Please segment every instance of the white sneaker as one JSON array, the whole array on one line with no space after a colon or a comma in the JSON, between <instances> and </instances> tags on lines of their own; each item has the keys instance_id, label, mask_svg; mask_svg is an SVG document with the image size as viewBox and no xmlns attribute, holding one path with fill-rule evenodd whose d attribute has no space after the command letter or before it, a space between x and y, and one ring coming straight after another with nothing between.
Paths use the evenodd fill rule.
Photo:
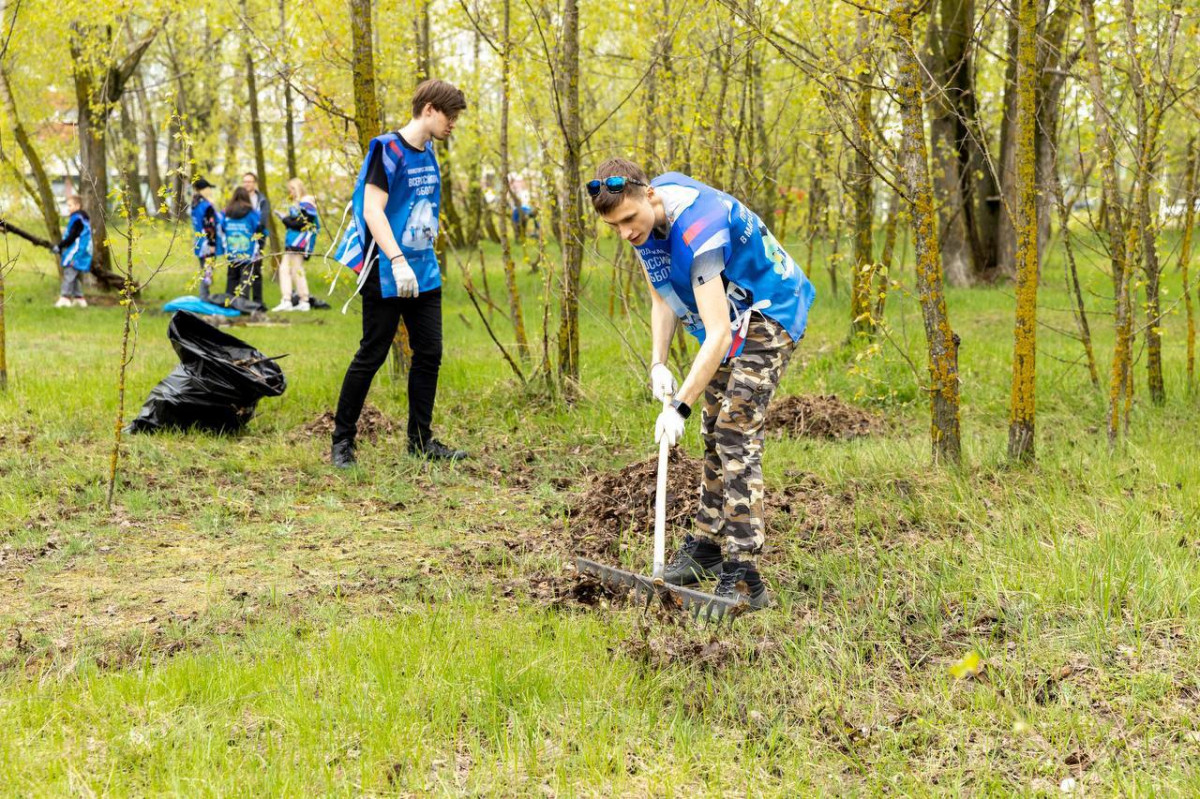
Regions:
<instances>
[{"instance_id":1,"label":"white sneaker","mask_svg":"<svg viewBox=\"0 0 1200 799\"><path fill-rule=\"evenodd\" d=\"M290 301L286 299L282 301L275 307L270 310L273 312L290 312L294 309Z\"/></svg>"},{"instance_id":2,"label":"white sneaker","mask_svg":"<svg viewBox=\"0 0 1200 799\"><path fill-rule=\"evenodd\" d=\"M305 312L310 311L310 303L307 301L302 301L294 307L293 310Z\"/></svg>"},{"instance_id":3,"label":"white sneaker","mask_svg":"<svg viewBox=\"0 0 1200 799\"><path fill-rule=\"evenodd\" d=\"M74 299L73 303L75 307L85 308L89 305L84 297L79 297Z\"/></svg>"},{"instance_id":4,"label":"white sneaker","mask_svg":"<svg viewBox=\"0 0 1200 799\"><path fill-rule=\"evenodd\" d=\"M72 302L70 298L64 297L59 297L54 306L56 308L64 308L72 306Z\"/></svg>"}]
</instances>

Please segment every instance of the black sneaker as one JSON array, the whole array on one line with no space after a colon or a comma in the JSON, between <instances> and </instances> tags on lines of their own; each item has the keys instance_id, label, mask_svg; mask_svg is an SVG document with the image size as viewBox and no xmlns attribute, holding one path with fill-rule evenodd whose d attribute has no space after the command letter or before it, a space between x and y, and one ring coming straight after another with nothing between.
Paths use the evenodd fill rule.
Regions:
<instances>
[{"instance_id":1,"label":"black sneaker","mask_svg":"<svg viewBox=\"0 0 1200 799\"><path fill-rule=\"evenodd\" d=\"M331 454L331 462L334 467L341 469L348 469L357 465L354 441L347 439L336 440L332 443Z\"/></svg>"},{"instance_id":2,"label":"black sneaker","mask_svg":"<svg viewBox=\"0 0 1200 799\"><path fill-rule=\"evenodd\" d=\"M410 440L408 451L412 455L430 460L447 461L458 461L468 457L468 453L463 450L456 450L445 445L436 439L431 439L422 445Z\"/></svg>"},{"instance_id":3,"label":"black sneaker","mask_svg":"<svg viewBox=\"0 0 1200 799\"><path fill-rule=\"evenodd\" d=\"M683 586L697 584L703 579L711 579L720 575L723 558L719 545L711 541L687 535L683 544L666 567L663 574L664 581L669 584Z\"/></svg>"},{"instance_id":4,"label":"black sneaker","mask_svg":"<svg viewBox=\"0 0 1200 799\"><path fill-rule=\"evenodd\" d=\"M715 596L739 601L745 605L745 610L757 610L770 606L771 599L756 567L749 563L736 560L725 560L722 566L719 580L714 592Z\"/></svg>"}]
</instances>

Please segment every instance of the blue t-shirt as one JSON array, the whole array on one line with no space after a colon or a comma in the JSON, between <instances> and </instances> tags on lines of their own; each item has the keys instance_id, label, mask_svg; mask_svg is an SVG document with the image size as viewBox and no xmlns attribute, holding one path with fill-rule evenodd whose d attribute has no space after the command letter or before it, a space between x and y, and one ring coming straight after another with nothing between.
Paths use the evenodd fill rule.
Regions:
<instances>
[{"instance_id":1,"label":"blue t-shirt","mask_svg":"<svg viewBox=\"0 0 1200 799\"><path fill-rule=\"evenodd\" d=\"M699 257L720 253L725 265L721 275L725 283L734 338L731 356L739 353L750 312L756 311L784 326L793 340L799 340L805 332L808 312L816 296L812 284L755 213L733 197L679 173L666 173L651 182L666 211L670 231L664 240L652 237L635 248L654 288L694 337L703 342L705 333L694 295L692 264Z\"/></svg>"},{"instance_id":2,"label":"blue t-shirt","mask_svg":"<svg viewBox=\"0 0 1200 799\"><path fill-rule=\"evenodd\" d=\"M388 187L388 199L384 209L395 238L406 260L417 276L419 292L428 292L441 286L441 275L433 245L437 236L440 205L440 172L431 140L422 151L404 145L398 133L388 133L372 140L356 183L353 201L354 218L337 253L338 261L358 272L365 266L369 255L371 268L377 268L382 297L396 297L396 286L390 262L377 251L362 214L365 186L368 182L378 186L382 183Z\"/></svg>"},{"instance_id":3,"label":"blue t-shirt","mask_svg":"<svg viewBox=\"0 0 1200 799\"><path fill-rule=\"evenodd\" d=\"M260 250L262 237L260 216L256 210L250 210L245 216L234 218L226 214L221 224L224 234L225 250L230 260L239 261L251 261L258 257Z\"/></svg>"}]
</instances>

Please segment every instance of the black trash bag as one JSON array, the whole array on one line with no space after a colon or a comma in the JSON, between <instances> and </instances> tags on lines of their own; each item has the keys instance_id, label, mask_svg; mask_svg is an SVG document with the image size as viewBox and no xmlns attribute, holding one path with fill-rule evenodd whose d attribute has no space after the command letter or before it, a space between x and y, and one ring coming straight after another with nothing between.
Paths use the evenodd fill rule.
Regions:
<instances>
[{"instance_id":1,"label":"black trash bag","mask_svg":"<svg viewBox=\"0 0 1200 799\"><path fill-rule=\"evenodd\" d=\"M264 312L268 310L266 305L260 302L255 301L246 297L224 293L212 294L207 298L208 302L224 307L235 309L248 314L255 312Z\"/></svg>"},{"instance_id":2,"label":"black trash bag","mask_svg":"<svg viewBox=\"0 0 1200 799\"><path fill-rule=\"evenodd\" d=\"M260 398L280 395L286 390L286 379L278 364L241 340L217 329L191 313L180 311L175 314L168 328L168 336L182 363L152 390L140 413L127 427L129 433L153 432L168 428L189 429L194 428L221 433L240 431L250 421Z\"/></svg>"}]
</instances>

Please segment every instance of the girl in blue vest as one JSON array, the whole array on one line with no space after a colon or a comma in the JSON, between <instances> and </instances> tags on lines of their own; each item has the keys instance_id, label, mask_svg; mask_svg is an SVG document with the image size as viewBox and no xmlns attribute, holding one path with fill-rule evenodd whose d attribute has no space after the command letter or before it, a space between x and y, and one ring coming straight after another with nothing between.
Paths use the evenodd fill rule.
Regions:
<instances>
[{"instance_id":1,"label":"girl in blue vest","mask_svg":"<svg viewBox=\"0 0 1200 799\"><path fill-rule=\"evenodd\" d=\"M81 200L78 195L72 195L67 200L67 208L70 215L65 236L52 250L59 258L62 269L62 278L59 298L54 307L86 307L87 303L84 297L82 287L82 274L90 271L93 253L92 234L90 219L87 213L82 210Z\"/></svg>"},{"instance_id":2,"label":"girl in blue vest","mask_svg":"<svg viewBox=\"0 0 1200 799\"><path fill-rule=\"evenodd\" d=\"M433 438L431 426L442 352L441 276L433 244L437 235L441 185L440 172L433 148L433 139L446 141L466 103L462 91L441 80L427 80L418 86L412 101L412 119L397 131L372 139L357 179L352 200L353 216L337 253L338 260L358 273L356 293L362 296L362 336L358 350L345 375L336 411L331 454L332 464L343 469L355 465L355 438L358 419L374 376L387 357L399 324L403 319L413 351L408 384L408 450L412 454L431 459L457 460L467 456Z\"/></svg>"},{"instance_id":3,"label":"girl in blue vest","mask_svg":"<svg viewBox=\"0 0 1200 799\"><path fill-rule=\"evenodd\" d=\"M251 202L249 193L242 187L237 187L220 223L228 262L226 292L229 298L240 297L262 304L262 272L253 268L261 257L262 239L262 222Z\"/></svg>"},{"instance_id":4,"label":"girl in blue vest","mask_svg":"<svg viewBox=\"0 0 1200 799\"><path fill-rule=\"evenodd\" d=\"M664 405L655 425L655 438L673 445L681 438L694 404L703 403L700 424L705 453L700 506L692 534L687 537L662 576L669 584L688 585L718 577L715 595L743 602L748 609L764 608L771 602L756 565L765 534L764 491L761 465L765 412L798 341L803 337L815 293L811 283L755 213L733 197L679 173L667 173L651 181L637 164L616 157L603 163L586 187L597 213L635 249L650 287L652 346L650 379L654 397ZM702 345L683 383L678 386L666 363L669 344L679 321Z\"/></svg>"},{"instance_id":5,"label":"girl in blue vest","mask_svg":"<svg viewBox=\"0 0 1200 799\"><path fill-rule=\"evenodd\" d=\"M208 300L213 275L211 262L218 254L218 214L212 202L212 193L214 186L201 176L194 183L194 194L191 204L191 217L194 239L194 254L198 258L201 277L199 291L201 299Z\"/></svg>"},{"instance_id":6,"label":"girl in blue vest","mask_svg":"<svg viewBox=\"0 0 1200 799\"><path fill-rule=\"evenodd\" d=\"M279 272L281 303L271 310L278 312L287 311L310 311L310 296L305 274L304 263L313 253L320 228L320 222L314 198L306 193L302 182L297 178L292 178L287 185L291 204L287 215L276 212L286 229L285 240L285 251L282 257ZM293 280L299 303L293 305Z\"/></svg>"}]
</instances>

